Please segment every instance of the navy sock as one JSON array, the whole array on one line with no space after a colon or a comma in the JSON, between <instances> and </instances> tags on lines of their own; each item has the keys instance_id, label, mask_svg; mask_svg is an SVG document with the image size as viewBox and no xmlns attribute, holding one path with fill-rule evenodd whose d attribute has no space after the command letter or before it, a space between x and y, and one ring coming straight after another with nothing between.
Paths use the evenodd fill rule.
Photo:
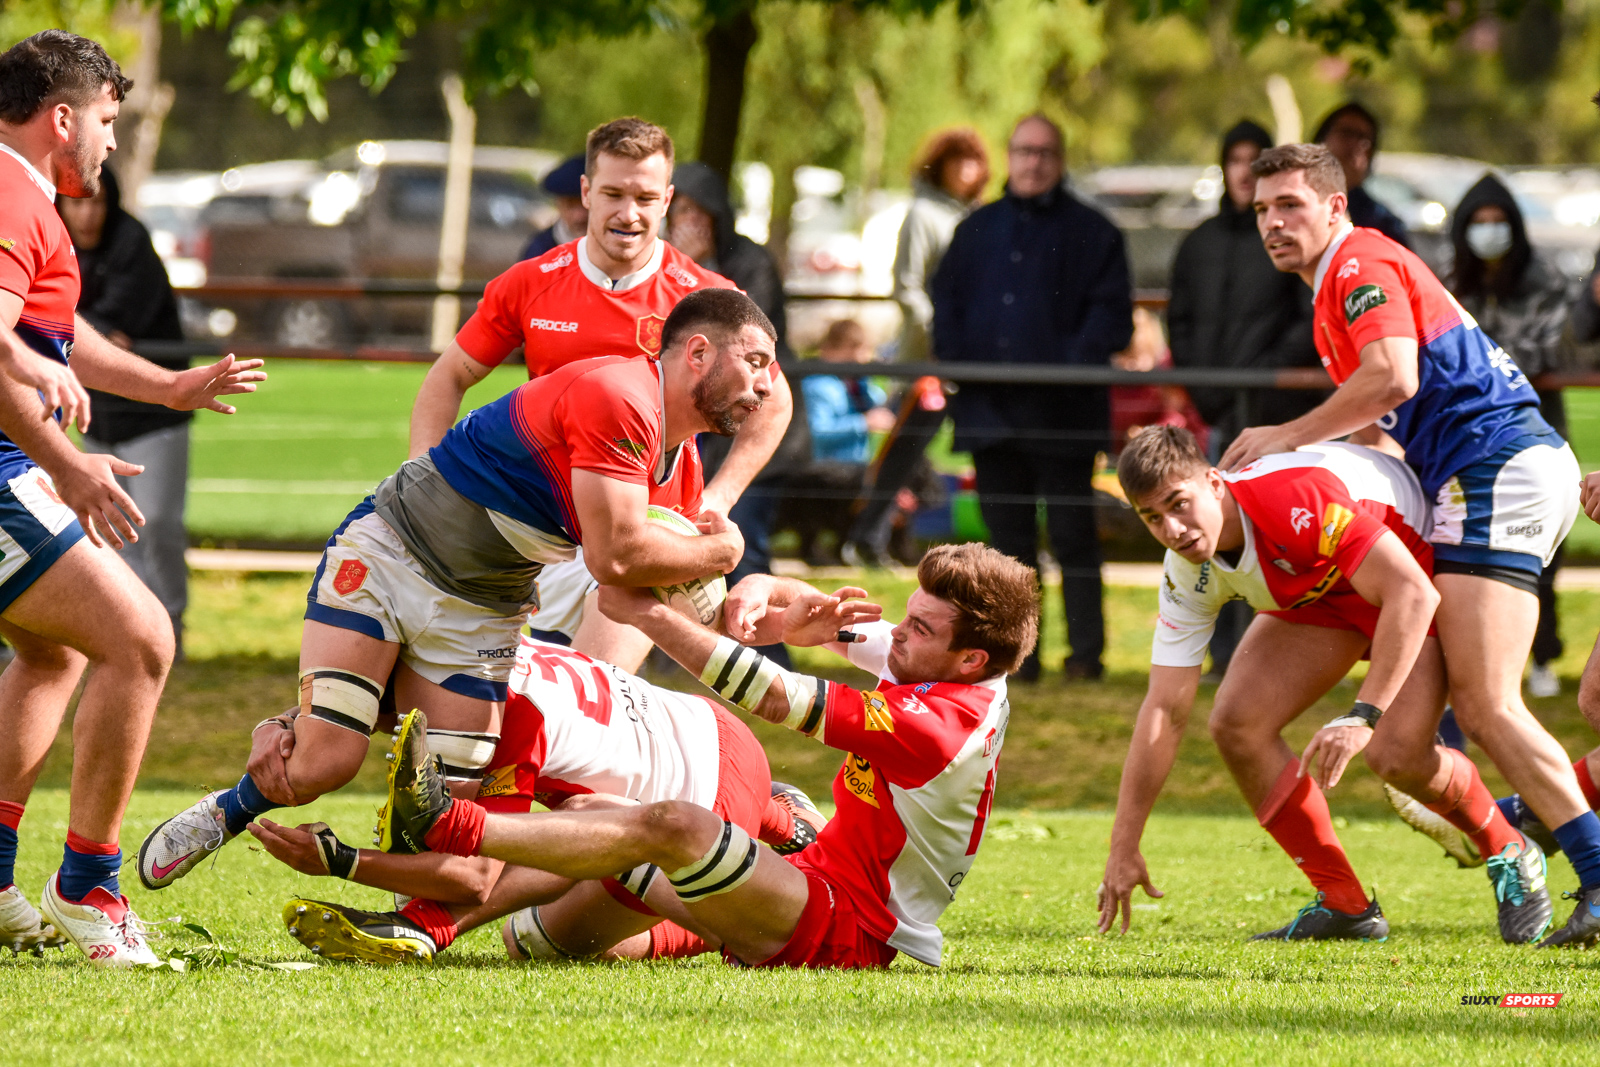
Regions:
<instances>
[{"instance_id":1,"label":"navy sock","mask_svg":"<svg viewBox=\"0 0 1600 1067\"><path fill-rule=\"evenodd\" d=\"M122 860L120 849L106 853L79 851L70 839L64 848L63 861L59 876L59 893L67 900L80 901L97 887L103 887L114 896L120 895L118 873Z\"/></svg>"},{"instance_id":2,"label":"navy sock","mask_svg":"<svg viewBox=\"0 0 1600 1067\"><path fill-rule=\"evenodd\" d=\"M1552 831L1578 876L1582 887L1600 886L1600 817L1590 810Z\"/></svg>"},{"instance_id":3,"label":"navy sock","mask_svg":"<svg viewBox=\"0 0 1600 1067\"><path fill-rule=\"evenodd\" d=\"M219 805L223 808L227 831L231 834L240 834L257 815L283 806L268 799L260 791L249 775L245 774L237 785L218 798Z\"/></svg>"},{"instance_id":4,"label":"navy sock","mask_svg":"<svg viewBox=\"0 0 1600 1067\"><path fill-rule=\"evenodd\" d=\"M1464 733L1458 723L1453 708L1447 706L1443 714L1437 730L1439 738L1443 744L1465 754L1467 750L1468 743Z\"/></svg>"},{"instance_id":5,"label":"navy sock","mask_svg":"<svg viewBox=\"0 0 1600 1067\"><path fill-rule=\"evenodd\" d=\"M7 825L0 822L0 890L14 884L14 868L18 847L18 831Z\"/></svg>"}]
</instances>

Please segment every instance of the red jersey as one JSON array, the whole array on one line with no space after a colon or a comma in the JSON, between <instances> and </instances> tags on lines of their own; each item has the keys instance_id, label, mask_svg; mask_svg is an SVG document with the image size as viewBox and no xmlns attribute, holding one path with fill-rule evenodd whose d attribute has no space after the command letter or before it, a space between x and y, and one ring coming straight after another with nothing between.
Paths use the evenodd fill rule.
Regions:
<instances>
[{"instance_id":1,"label":"red jersey","mask_svg":"<svg viewBox=\"0 0 1600 1067\"><path fill-rule=\"evenodd\" d=\"M1369 632L1378 610L1354 592L1347 579L1385 532L1395 532L1429 573L1433 554L1425 539L1430 511L1414 472L1395 457L1354 444L1327 443L1263 457L1225 478L1241 513L1244 541L1238 564L1230 565L1219 557L1194 565L1169 549L1166 556L1152 660L1154 666L1200 666L1221 607L1229 600L1244 599L1256 610L1281 613L1290 620ZM1334 612L1305 617L1293 615L1314 605L1335 606Z\"/></svg>"},{"instance_id":2,"label":"red jersey","mask_svg":"<svg viewBox=\"0 0 1600 1067\"><path fill-rule=\"evenodd\" d=\"M457 343L478 362L494 367L519 345L524 346L529 377L541 376L572 362L605 355L659 356L665 318L684 296L702 287L735 288L731 281L701 267L667 242L658 239L652 259L640 270L613 282L587 257L588 237L558 246L542 256L517 263L489 284L480 304L456 336Z\"/></svg>"},{"instance_id":3,"label":"red jersey","mask_svg":"<svg viewBox=\"0 0 1600 1067\"><path fill-rule=\"evenodd\" d=\"M878 940L927 964L940 964L943 937L935 924L974 863L994 793L997 763L1010 713L1004 675L975 685L948 683L899 684L890 674L887 663L893 625L883 622L855 628L868 640L847 647L850 661L881 678L878 689L865 693L831 682L816 739L847 754L833 787L836 814L799 859L852 902L862 928Z\"/></svg>"},{"instance_id":4,"label":"red jersey","mask_svg":"<svg viewBox=\"0 0 1600 1067\"><path fill-rule=\"evenodd\" d=\"M693 437L669 452L665 451L661 371L656 361L612 356L563 366L474 411L452 428L428 455L453 489L494 514L497 528L520 548L527 543L529 559L542 559L536 547L551 536L581 545L581 532L571 496L572 471L580 469L648 487L648 501L695 519L700 512L704 473Z\"/></svg>"}]
</instances>

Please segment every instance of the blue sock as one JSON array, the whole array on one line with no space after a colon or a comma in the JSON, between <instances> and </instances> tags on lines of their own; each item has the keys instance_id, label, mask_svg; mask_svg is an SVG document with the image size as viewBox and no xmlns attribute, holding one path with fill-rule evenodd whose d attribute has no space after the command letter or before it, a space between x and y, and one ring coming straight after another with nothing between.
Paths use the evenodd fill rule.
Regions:
<instances>
[{"instance_id":1,"label":"blue sock","mask_svg":"<svg viewBox=\"0 0 1600 1067\"><path fill-rule=\"evenodd\" d=\"M261 793L249 775L245 774L237 785L218 798L219 805L223 808L227 831L231 834L239 834L258 815L284 806L268 799Z\"/></svg>"},{"instance_id":2,"label":"blue sock","mask_svg":"<svg viewBox=\"0 0 1600 1067\"><path fill-rule=\"evenodd\" d=\"M14 868L18 847L18 831L0 822L0 890L14 884Z\"/></svg>"},{"instance_id":3,"label":"blue sock","mask_svg":"<svg viewBox=\"0 0 1600 1067\"><path fill-rule=\"evenodd\" d=\"M1438 727L1438 735L1443 744L1460 752L1467 753L1468 741L1458 723L1453 708L1447 706L1443 714Z\"/></svg>"},{"instance_id":4,"label":"blue sock","mask_svg":"<svg viewBox=\"0 0 1600 1067\"><path fill-rule=\"evenodd\" d=\"M1560 827L1554 828L1553 833L1579 877L1581 887L1600 885L1600 817L1590 810Z\"/></svg>"},{"instance_id":5,"label":"blue sock","mask_svg":"<svg viewBox=\"0 0 1600 1067\"><path fill-rule=\"evenodd\" d=\"M96 887L103 887L114 896L119 895L118 873L122 860L121 850L108 854L98 854L79 851L69 842L64 848L63 861L59 877L59 891L62 897L71 901L80 901Z\"/></svg>"}]
</instances>

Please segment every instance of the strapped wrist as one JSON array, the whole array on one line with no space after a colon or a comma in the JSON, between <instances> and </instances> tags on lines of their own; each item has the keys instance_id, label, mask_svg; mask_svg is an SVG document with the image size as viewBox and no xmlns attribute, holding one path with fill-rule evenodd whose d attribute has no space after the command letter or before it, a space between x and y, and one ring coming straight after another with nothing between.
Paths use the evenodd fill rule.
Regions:
<instances>
[{"instance_id":1,"label":"strapped wrist","mask_svg":"<svg viewBox=\"0 0 1600 1067\"><path fill-rule=\"evenodd\" d=\"M1384 713L1383 710L1370 703L1358 700L1353 703L1351 711L1330 721L1323 729L1348 726L1365 726L1373 730Z\"/></svg>"}]
</instances>

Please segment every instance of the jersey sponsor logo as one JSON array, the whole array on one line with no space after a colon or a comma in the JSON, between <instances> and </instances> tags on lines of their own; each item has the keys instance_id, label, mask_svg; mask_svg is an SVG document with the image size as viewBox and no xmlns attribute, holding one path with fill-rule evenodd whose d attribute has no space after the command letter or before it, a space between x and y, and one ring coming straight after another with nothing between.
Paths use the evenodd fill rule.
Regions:
<instances>
[{"instance_id":1,"label":"jersey sponsor logo","mask_svg":"<svg viewBox=\"0 0 1600 1067\"><path fill-rule=\"evenodd\" d=\"M1211 578L1211 565L1209 560L1201 563L1197 581L1194 587L1194 591L1198 594L1205 594Z\"/></svg>"},{"instance_id":2,"label":"jersey sponsor logo","mask_svg":"<svg viewBox=\"0 0 1600 1067\"><path fill-rule=\"evenodd\" d=\"M671 279L681 285L692 288L698 285L699 281L694 275L675 264L670 264L663 270Z\"/></svg>"},{"instance_id":3,"label":"jersey sponsor logo","mask_svg":"<svg viewBox=\"0 0 1600 1067\"><path fill-rule=\"evenodd\" d=\"M12 250L16 244L15 240L8 238L0 238L0 249L8 251Z\"/></svg>"},{"instance_id":4,"label":"jersey sponsor logo","mask_svg":"<svg viewBox=\"0 0 1600 1067\"><path fill-rule=\"evenodd\" d=\"M578 332L579 322L572 322L539 318L531 318L529 325L530 329L551 332L574 333Z\"/></svg>"},{"instance_id":5,"label":"jersey sponsor logo","mask_svg":"<svg viewBox=\"0 0 1600 1067\"><path fill-rule=\"evenodd\" d=\"M641 464L643 463L646 449L644 445L627 438L613 437L612 442L618 452Z\"/></svg>"},{"instance_id":6,"label":"jersey sponsor logo","mask_svg":"<svg viewBox=\"0 0 1600 1067\"><path fill-rule=\"evenodd\" d=\"M553 260L539 265L539 269L543 272L547 273L569 265L575 260L570 250L564 252L559 256Z\"/></svg>"},{"instance_id":7,"label":"jersey sponsor logo","mask_svg":"<svg viewBox=\"0 0 1600 1067\"><path fill-rule=\"evenodd\" d=\"M1515 389L1527 384L1527 379L1508 354L1501 347L1497 347L1487 355L1490 365L1501 372L1511 383L1511 388Z\"/></svg>"},{"instance_id":8,"label":"jersey sponsor logo","mask_svg":"<svg viewBox=\"0 0 1600 1067\"><path fill-rule=\"evenodd\" d=\"M854 796L875 808L879 807L875 792L875 773L869 761L852 753L846 753L846 758L841 773L846 788Z\"/></svg>"},{"instance_id":9,"label":"jersey sponsor logo","mask_svg":"<svg viewBox=\"0 0 1600 1067\"><path fill-rule=\"evenodd\" d=\"M636 331L636 338L639 348L650 354L657 354L660 350L664 325L664 317L654 314L649 314L638 317Z\"/></svg>"},{"instance_id":10,"label":"jersey sponsor logo","mask_svg":"<svg viewBox=\"0 0 1600 1067\"><path fill-rule=\"evenodd\" d=\"M895 728L893 716L882 693L878 691L868 691L863 694L865 730L893 733Z\"/></svg>"},{"instance_id":11,"label":"jersey sponsor logo","mask_svg":"<svg viewBox=\"0 0 1600 1067\"><path fill-rule=\"evenodd\" d=\"M514 659L516 655L517 650L516 646L506 648L482 650L484 649L475 650L478 658L491 659Z\"/></svg>"},{"instance_id":12,"label":"jersey sponsor logo","mask_svg":"<svg viewBox=\"0 0 1600 1067\"><path fill-rule=\"evenodd\" d=\"M1295 533L1301 533L1309 527L1315 518L1310 510L1300 507L1291 508L1290 518L1291 525Z\"/></svg>"},{"instance_id":13,"label":"jersey sponsor logo","mask_svg":"<svg viewBox=\"0 0 1600 1067\"><path fill-rule=\"evenodd\" d=\"M342 562L336 573L332 584L335 591L342 596L348 596L357 591L362 587L369 573L369 568L359 560L348 559Z\"/></svg>"},{"instance_id":14,"label":"jersey sponsor logo","mask_svg":"<svg viewBox=\"0 0 1600 1067\"><path fill-rule=\"evenodd\" d=\"M513 795L517 792L515 765L508 765L490 770L483 779L478 793L478 797L487 797Z\"/></svg>"},{"instance_id":15,"label":"jersey sponsor logo","mask_svg":"<svg viewBox=\"0 0 1600 1067\"><path fill-rule=\"evenodd\" d=\"M1506 528L1506 536L1539 537L1543 531L1543 522L1534 522L1525 524L1511 525Z\"/></svg>"},{"instance_id":16,"label":"jersey sponsor logo","mask_svg":"<svg viewBox=\"0 0 1600 1067\"><path fill-rule=\"evenodd\" d=\"M1336 275L1336 280L1341 280L1345 278L1354 276L1359 270L1359 262L1357 258L1352 257L1341 266Z\"/></svg>"},{"instance_id":17,"label":"jersey sponsor logo","mask_svg":"<svg viewBox=\"0 0 1600 1067\"><path fill-rule=\"evenodd\" d=\"M1326 575L1310 590L1290 605L1290 608L1299 608L1308 606L1318 600L1343 577L1339 567L1330 567Z\"/></svg>"},{"instance_id":18,"label":"jersey sponsor logo","mask_svg":"<svg viewBox=\"0 0 1600 1067\"><path fill-rule=\"evenodd\" d=\"M1356 288L1345 298L1344 311L1348 325L1370 310L1387 303L1387 297L1382 287L1375 284L1368 284Z\"/></svg>"},{"instance_id":19,"label":"jersey sponsor logo","mask_svg":"<svg viewBox=\"0 0 1600 1067\"><path fill-rule=\"evenodd\" d=\"M1352 511L1335 502L1330 502L1324 511L1318 549L1320 555L1326 557L1331 556L1337 547L1345 529L1355 516Z\"/></svg>"}]
</instances>

